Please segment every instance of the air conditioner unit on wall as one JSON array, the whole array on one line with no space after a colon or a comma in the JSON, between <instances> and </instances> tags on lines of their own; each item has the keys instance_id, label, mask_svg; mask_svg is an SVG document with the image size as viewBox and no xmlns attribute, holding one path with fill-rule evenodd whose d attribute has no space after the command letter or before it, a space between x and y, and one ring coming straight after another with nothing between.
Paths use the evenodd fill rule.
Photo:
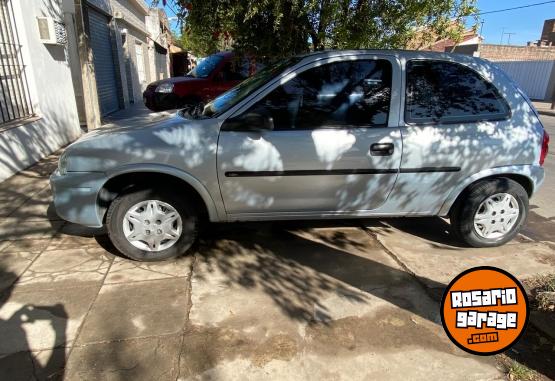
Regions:
<instances>
[{"instance_id":1,"label":"air conditioner unit on wall","mask_svg":"<svg viewBox=\"0 0 555 381\"><path fill-rule=\"evenodd\" d=\"M52 17L48 17L39 16L37 19L40 40L44 44L61 45L65 45L67 42L67 33L65 28L65 24L54 20Z\"/></svg>"}]
</instances>

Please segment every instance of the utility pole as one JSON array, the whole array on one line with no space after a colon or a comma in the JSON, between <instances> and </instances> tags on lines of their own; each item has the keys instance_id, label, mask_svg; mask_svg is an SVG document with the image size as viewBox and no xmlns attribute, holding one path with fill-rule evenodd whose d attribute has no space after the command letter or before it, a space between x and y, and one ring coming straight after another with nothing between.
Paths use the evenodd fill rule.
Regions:
<instances>
[{"instance_id":1,"label":"utility pole","mask_svg":"<svg viewBox=\"0 0 555 381\"><path fill-rule=\"evenodd\" d=\"M502 45L502 43L505 32L504 32L506 28L504 27L503 26L501 36L500 45Z\"/></svg>"},{"instance_id":2,"label":"utility pole","mask_svg":"<svg viewBox=\"0 0 555 381\"><path fill-rule=\"evenodd\" d=\"M508 35L508 39L507 44L510 45L511 34L512 35L517 34L513 32L508 32L504 34Z\"/></svg>"},{"instance_id":3,"label":"utility pole","mask_svg":"<svg viewBox=\"0 0 555 381\"><path fill-rule=\"evenodd\" d=\"M484 20L483 20L480 22L481 25L479 34L481 38L482 37L482 33L484 22Z\"/></svg>"}]
</instances>

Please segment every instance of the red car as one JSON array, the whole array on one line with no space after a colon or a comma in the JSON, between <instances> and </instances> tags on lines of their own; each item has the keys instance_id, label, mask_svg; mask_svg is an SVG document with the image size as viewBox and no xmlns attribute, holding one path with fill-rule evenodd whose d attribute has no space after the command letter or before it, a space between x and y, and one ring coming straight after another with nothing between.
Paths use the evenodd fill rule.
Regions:
<instances>
[{"instance_id":1,"label":"red car","mask_svg":"<svg viewBox=\"0 0 555 381\"><path fill-rule=\"evenodd\" d=\"M150 83L143 94L143 100L147 108L157 111L186 107L209 101L215 97L233 87L249 76L254 71L249 61L244 59L238 61L232 52L222 52L207 57L203 60L185 76L165 79Z\"/></svg>"}]
</instances>

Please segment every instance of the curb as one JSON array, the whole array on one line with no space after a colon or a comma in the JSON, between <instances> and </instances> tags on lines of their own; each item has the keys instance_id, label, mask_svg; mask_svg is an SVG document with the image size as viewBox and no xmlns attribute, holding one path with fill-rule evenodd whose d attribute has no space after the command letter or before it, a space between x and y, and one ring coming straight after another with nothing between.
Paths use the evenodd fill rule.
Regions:
<instances>
[{"instance_id":1,"label":"curb","mask_svg":"<svg viewBox=\"0 0 555 381\"><path fill-rule=\"evenodd\" d=\"M555 116L555 110L537 110L537 112L541 115L551 116Z\"/></svg>"}]
</instances>

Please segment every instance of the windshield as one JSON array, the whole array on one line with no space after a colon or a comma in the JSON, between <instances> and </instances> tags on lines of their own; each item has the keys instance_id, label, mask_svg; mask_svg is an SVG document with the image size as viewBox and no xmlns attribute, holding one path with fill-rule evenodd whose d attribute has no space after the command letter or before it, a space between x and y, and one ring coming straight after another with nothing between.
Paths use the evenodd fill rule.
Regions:
<instances>
[{"instance_id":1,"label":"windshield","mask_svg":"<svg viewBox=\"0 0 555 381\"><path fill-rule=\"evenodd\" d=\"M203 116L208 117L213 117L221 114L229 109L268 81L284 71L288 67L293 65L302 59L298 57L293 57L288 59L280 61L272 65L266 67L258 73L242 82L226 92L222 94L206 105L203 111Z\"/></svg>"},{"instance_id":2,"label":"windshield","mask_svg":"<svg viewBox=\"0 0 555 381\"><path fill-rule=\"evenodd\" d=\"M225 57L218 55L213 55L207 57L200 61L201 62L186 75L188 75L197 78L205 78L209 76L212 72Z\"/></svg>"}]
</instances>

